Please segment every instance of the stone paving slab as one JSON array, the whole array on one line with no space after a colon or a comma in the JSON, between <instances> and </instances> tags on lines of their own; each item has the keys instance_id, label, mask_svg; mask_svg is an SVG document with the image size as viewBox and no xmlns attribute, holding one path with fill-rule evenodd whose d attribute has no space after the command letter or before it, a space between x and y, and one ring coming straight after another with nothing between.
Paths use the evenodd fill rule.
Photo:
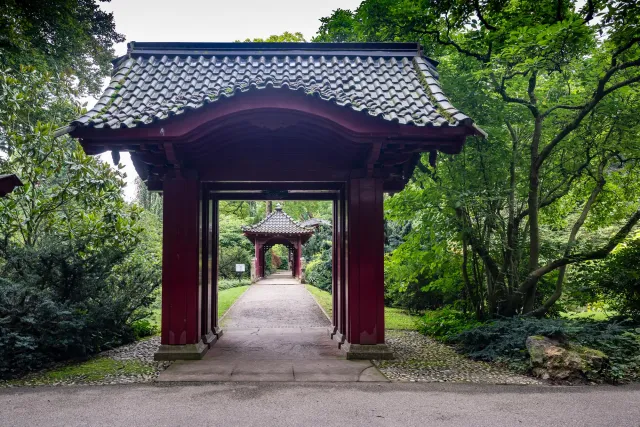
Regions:
<instances>
[{"instance_id":1,"label":"stone paving slab","mask_svg":"<svg viewBox=\"0 0 640 427\"><path fill-rule=\"evenodd\" d=\"M266 281L259 281L247 290L229 311L222 321L222 328L267 328L310 327L330 326L330 322L317 305L311 294L306 290L305 286L298 283L292 284L261 284Z\"/></svg>"},{"instance_id":2,"label":"stone paving slab","mask_svg":"<svg viewBox=\"0 0 640 427\"><path fill-rule=\"evenodd\" d=\"M328 382L388 382L387 378L369 361L364 360L352 361L346 360L346 355L329 336L329 321L305 287L285 274L277 274L252 285L233 306L226 315L222 324L224 332L220 339L214 344L202 360L176 362L158 376L158 382Z\"/></svg>"},{"instance_id":3,"label":"stone paving slab","mask_svg":"<svg viewBox=\"0 0 640 427\"><path fill-rule=\"evenodd\" d=\"M160 373L157 381L162 383L173 382L390 382L369 361L325 360L239 360L227 359L219 360L211 358L198 361L182 361L173 363L168 369Z\"/></svg>"}]
</instances>

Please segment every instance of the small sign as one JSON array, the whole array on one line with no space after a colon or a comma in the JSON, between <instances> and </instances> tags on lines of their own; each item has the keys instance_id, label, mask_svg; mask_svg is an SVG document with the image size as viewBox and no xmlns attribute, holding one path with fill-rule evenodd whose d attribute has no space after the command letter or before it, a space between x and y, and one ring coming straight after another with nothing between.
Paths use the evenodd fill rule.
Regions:
<instances>
[{"instance_id":1,"label":"small sign","mask_svg":"<svg viewBox=\"0 0 640 427\"><path fill-rule=\"evenodd\" d=\"M235 271L238 272L245 272L245 265L243 264L236 264L235 267Z\"/></svg>"}]
</instances>

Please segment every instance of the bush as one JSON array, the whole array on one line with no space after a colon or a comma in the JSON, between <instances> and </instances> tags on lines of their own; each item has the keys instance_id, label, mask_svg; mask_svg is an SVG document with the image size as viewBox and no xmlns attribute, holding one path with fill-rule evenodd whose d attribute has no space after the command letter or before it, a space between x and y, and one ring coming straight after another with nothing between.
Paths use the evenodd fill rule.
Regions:
<instances>
[{"instance_id":1,"label":"bush","mask_svg":"<svg viewBox=\"0 0 640 427\"><path fill-rule=\"evenodd\" d=\"M503 362L520 371L527 371L529 367L529 357L526 347L526 338L533 335L540 335L564 341L569 341L604 352L609 358L609 364L604 373L604 379L614 382L625 380L635 380L640 378L640 326L627 320L615 319L604 321L552 319L512 318L493 321L463 332L451 338L460 351L474 358L489 361Z\"/></svg>"},{"instance_id":2,"label":"bush","mask_svg":"<svg viewBox=\"0 0 640 427\"><path fill-rule=\"evenodd\" d=\"M52 362L68 359L81 359L105 349L131 341L136 337L134 324L146 315L145 309L154 302L154 290L160 286L160 263L158 254L147 253L142 246L130 248L108 245L96 248L89 241L45 241L38 247L7 247L5 253L6 258L1 273L5 278L0 284L0 377L13 377L30 370L41 368Z\"/></svg>"},{"instance_id":3,"label":"bush","mask_svg":"<svg viewBox=\"0 0 640 427\"><path fill-rule=\"evenodd\" d=\"M219 266L219 276L224 279L233 279L238 277L238 274L235 269L236 264L245 264L245 272L241 275L246 278L250 275L250 266L252 259L251 253L241 246L234 246L232 247L220 247Z\"/></svg>"},{"instance_id":4,"label":"bush","mask_svg":"<svg viewBox=\"0 0 640 427\"><path fill-rule=\"evenodd\" d=\"M581 304L594 303L601 303L604 299L610 308L621 314L640 320L640 262L640 238L636 238L623 245L603 260L589 262L577 267L571 284L573 289L573 295Z\"/></svg>"},{"instance_id":5,"label":"bush","mask_svg":"<svg viewBox=\"0 0 640 427\"><path fill-rule=\"evenodd\" d=\"M330 253L325 251L318 254L305 266L305 281L318 288L332 293L332 263Z\"/></svg>"},{"instance_id":6,"label":"bush","mask_svg":"<svg viewBox=\"0 0 640 427\"><path fill-rule=\"evenodd\" d=\"M558 339L564 339L568 336L569 332L566 322L556 319L515 318L497 320L468 329L455 336L451 337L450 341L456 343L460 351L476 359L490 361L505 362L520 371L527 371L529 362L529 356L525 345L527 337L534 335L540 335Z\"/></svg>"},{"instance_id":7,"label":"bush","mask_svg":"<svg viewBox=\"0 0 640 427\"><path fill-rule=\"evenodd\" d=\"M471 329L481 324L472 316L448 307L442 309L427 311L424 315L418 322L418 330L422 333L441 341L450 341L455 336L466 330Z\"/></svg>"},{"instance_id":8,"label":"bush","mask_svg":"<svg viewBox=\"0 0 640 427\"><path fill-rule=\"evenodd\" d=\"M303 247L303 255L307 261L305 268L304 274L306 282L318 288L332 293L332 229L330 225L322 224L318 228L315 233Z\"/></svg>"},{"instance_id":9,"label":"bush","mask_svg":"<svg viewBox=\"0 0 640 427\"><path fill-rule=\"evenodd\" d=\"M251 280L247 278L242 278L241 280L233 279L220 279L218 282L218 290L220 291L237 287L251 285Z\"/></svg>"},{"instance_id":10,"label":"bush","mask_svg":"<svg viewBox=\"0 0 640 427\"><path fill-rule=\"evenodd\" d=\"M156 335L159 331L158 327L149 320L150 319L140 319L132 323L132 329L135 339L139 339L151 336Z\"/></svg>"}]
</instances>

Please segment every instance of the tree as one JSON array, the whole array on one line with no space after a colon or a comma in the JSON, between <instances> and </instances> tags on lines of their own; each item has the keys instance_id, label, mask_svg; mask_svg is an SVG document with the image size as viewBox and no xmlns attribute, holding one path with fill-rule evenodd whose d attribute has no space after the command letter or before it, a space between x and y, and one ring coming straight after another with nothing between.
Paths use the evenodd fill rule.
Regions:
<instances>
[{"instance_id":1,"label":"tree","mask_svg":"<svg viewBox=\"0 0 640 427\"><path fill-rule=\"evenodd\" d=\"M0 63L3 69L10 68L16 70L21 66L33 66L60 78L66 85L77 87L77 95L89 94L96 95L100 92L103 77L108 76L112 68L110 61L114 55L113 44L124 41L124 36L116 32L113 15L100 9L99 3L106 0L54 0L50 1L34 0L8 0L3 2L2 11L0 15Z\"/></svg>"},{"instance_id":2,"label":"tree","mask_svg":"<svg viewBox=\"0 0 640 427\"><path fill-rule=\"evenodd\" d=\"M138 176L135 181L136 189L136 194L135 199L139 206L153 214L159 219L162 220L162 215L163 203L162 198L159 194L149 191L146 185Z\"/></svg>"},{"instance_id":3,"label":"tree","mask_svg":"<svg viewBox=\"0 0 640 427\"><path fill-rule=\"evenodd\" d=\"M285 32L280 35L272 35L266 38L256 38L250 39L248 38L243 41L247 42L265 42L269 43L280 42L305 42L303 34L299 32L292 33L288 32Z\"/></svg>"},{"instance_id":4,"label":"tree","mask_svg":"<svg viewBox=\"0 0 640 427\"><path fill-rule=\"evenodd\" d=\"M438 55L444 88L454 102L490 133L489 141L469 141L461 156L441 156L435 169L423 159L409 188L388 201L389 208L404 213L403 220L416 218L409 211L421 210L439 223L458 234L453 238L461 243L462 277L469 298L479 316L484 316L484 300L489 315L544 314L559 300L568 265L606 257L640 221L637 196L631 191L638 179L638 125L632 117L639 104L640 60L640 12L632 1L495 1L365 0L354 14L338 11L324 19L316 40L405 41L421 40L428 54ZM594 230L617 226L607 237L580 234L585 225ZM565 237L564 244L545 234L559 231ZM608 204L610 216L600 215ZM556 284L549 287L548 280L554 276ZM611 193L621 196L614 200Z\"/></svg>"}]
</instances>

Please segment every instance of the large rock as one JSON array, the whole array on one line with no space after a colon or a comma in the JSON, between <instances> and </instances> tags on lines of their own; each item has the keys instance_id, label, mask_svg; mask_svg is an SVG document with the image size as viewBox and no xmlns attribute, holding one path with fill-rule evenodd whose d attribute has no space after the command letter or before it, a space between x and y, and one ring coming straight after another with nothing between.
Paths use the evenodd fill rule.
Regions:
<instances>
[{"instance_id":1,"label":"large rock","mask_svg":"<svg viewBox=\"0 0 640 427\"><path fill-rule=\"evenodd\" d=\"M582 346L564 343L544 336L529 336L526 341L526 346L530 356L530 360L533 374L540 378L555 381L563 381L570 382L590 380L597 380L608 360L607 356L600 351Z\"/></svg>"}]
</instances>

